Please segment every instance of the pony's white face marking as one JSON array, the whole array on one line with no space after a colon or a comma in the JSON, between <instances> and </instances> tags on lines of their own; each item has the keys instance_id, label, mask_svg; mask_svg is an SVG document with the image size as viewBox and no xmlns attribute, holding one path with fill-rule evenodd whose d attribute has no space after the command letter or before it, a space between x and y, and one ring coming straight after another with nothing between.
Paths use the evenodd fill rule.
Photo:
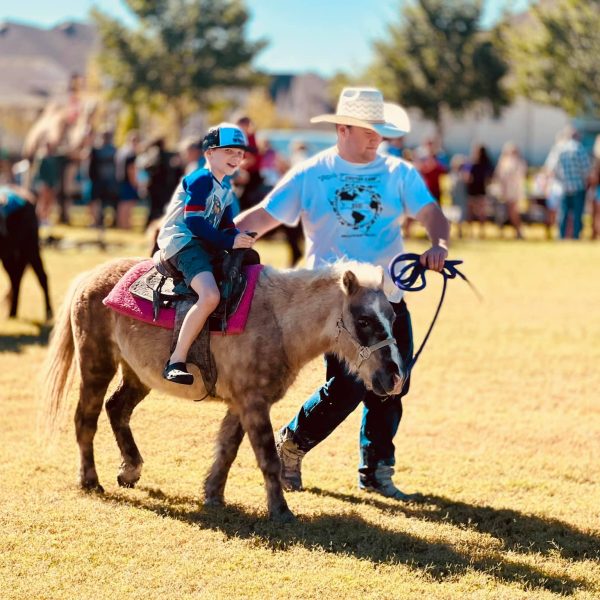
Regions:
<instances>
[{"instance_id":1,"label":"pony's white face marking","mask_svg":"<svg viewBox=\"0 0 600 600\"><path fill-rule=\"evenodd\" d=\"M381 304L384 300L380 297L376 297L372 302L371 307L385 332L388 338L393 338L392 323L390 320L386 318L385 313ZM402 364L398 348L396 344L392 344L390 347L392 360L401 368Z\"/></svg>"}]
</instances>

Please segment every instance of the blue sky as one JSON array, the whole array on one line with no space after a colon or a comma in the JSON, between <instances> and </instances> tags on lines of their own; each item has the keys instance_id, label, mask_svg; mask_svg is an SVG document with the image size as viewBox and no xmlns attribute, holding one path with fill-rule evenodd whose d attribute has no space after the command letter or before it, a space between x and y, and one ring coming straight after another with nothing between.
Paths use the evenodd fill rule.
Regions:
<instances>
[{"instance_id":1,"label":"blue sky","mask_svg":"<svg viewBox=\"0 0 600 600\"><path fill-rule=\"evenodd\" d=\"M270 72L315 72L328 76L339 70L352 71L365 67L372 57L371 42L383 36L388 22L396 22L402 0L247 0L247 5L253 17L248 31L250 39L265 38L270 41L269 46L258 56L255 65ZM130 17L123 1L115 0L0 0L0 20L15 20L41 26L51 26L66 19L84 20L91 7L96 5L103 11L126 21ZM504 6L514 10L522 10L530 0L485 0L484 25L489 25L496 19Z\"/></svg>"}]
</instances>

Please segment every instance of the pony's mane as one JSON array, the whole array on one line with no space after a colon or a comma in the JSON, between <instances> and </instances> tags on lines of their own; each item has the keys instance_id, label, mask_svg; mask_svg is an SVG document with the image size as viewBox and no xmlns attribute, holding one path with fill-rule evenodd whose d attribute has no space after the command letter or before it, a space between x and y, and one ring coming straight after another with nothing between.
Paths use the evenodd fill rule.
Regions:
<instances>
[{"instance_id":1,"label":"pony's mane","mask_svg":"<svg viewBox=\"0 0 600 600\"><path fill-rule=\"evenodd\" d=\"M314 269L300 268L302 269L269 269L271 275L284 275L286 280L301 282L307 285L321 281L337 281L341 282L343 275L346 271L352 271L356 276L362 286L373 288L380 288L382 281L382 271L381 267L368 263L344 259L339 259L334 263L318 267Z\"/></svg>"}]
</instances>

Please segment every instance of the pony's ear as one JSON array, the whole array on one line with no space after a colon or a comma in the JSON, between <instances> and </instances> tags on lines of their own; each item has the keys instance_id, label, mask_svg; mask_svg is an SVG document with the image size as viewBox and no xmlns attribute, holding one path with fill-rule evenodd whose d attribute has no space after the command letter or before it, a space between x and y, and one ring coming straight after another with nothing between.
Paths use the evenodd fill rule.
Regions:
<instances>
[{"instance_id":1,"label":"pony's ear","mask_svg":"<svg viewBox=\"0 0 600 600\"><path fill-rule=\"evenodd\" d=\"M342 281L344 289L349 296L351 296L357 292L360 286L358 279L353 272L348 270L344 273Z\"/></svg>"},{"instance_id":2,"label":"pony's ear","mask_svg":"<svg viewBox=\"0 0 600 600\"><path fill-rule=\"evenodd\" d=\"M379 266L377 267L380 273L380 282L379 287L382 288L383 288L384 282L384 271L383 267Z\"/></svg>"}]
</instances>

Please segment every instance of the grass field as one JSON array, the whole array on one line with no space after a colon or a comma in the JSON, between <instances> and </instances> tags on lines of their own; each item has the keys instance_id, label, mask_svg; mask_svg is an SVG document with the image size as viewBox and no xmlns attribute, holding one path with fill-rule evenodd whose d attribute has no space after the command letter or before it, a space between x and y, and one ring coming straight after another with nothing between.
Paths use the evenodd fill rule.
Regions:
<instances>
[{"instance_id":1,"label":"grass field","mask_svg":"<svg viewBox=\"0 0 600 600\"><path fill-rule=\"evenodd\" d=\"M416 370L397 439L397 482L405 491L426 493L424 504L403 505L357 491L359 410L304 460L305 492L286 495L298 522L281 527L267 522L262 478L246 439L232 469L226 491L227 509L204 509L200 499L201 482L211 460L213 441L224 407L216 403L191 403L152 393L134 413L133 430L146 463L138 488L124 491L115 483L120 458L105 413L101 416L96 443L97 466L105 495L84 494L76 486L78 453L72 426L61 436L53 453L46 452L36 443L37 377L46 351L47 329L39 323L43 314L41 293L31 273L27 274L19 320L0 320L0 441L0 595L3 599L240 598L435 598L544 599L563 595L580 599L600 596L600 244L496 241L456 243L452 254L465 260L464 270L485 296L481 304L462 282L452 282L440 321ZM91 247L44 251L53 297L58 305L73 275L116 255L144 255L146 246L141 235L109 233L106 253ZM283 425L324 376L320 360L310 363L272 414L274 426ZM418 342L431 318L440 288L440 277L431 274L428 290L408 297ZM260 246L265 259L280 266L285 260L282 248L276 243ZM89 229L62 230L62 234L80 239L94 237ZM409 242L409 250L424 249L423 242ZM0 274L0 293L7 288L7 278Z\"/></svg>"}]
</instances>

